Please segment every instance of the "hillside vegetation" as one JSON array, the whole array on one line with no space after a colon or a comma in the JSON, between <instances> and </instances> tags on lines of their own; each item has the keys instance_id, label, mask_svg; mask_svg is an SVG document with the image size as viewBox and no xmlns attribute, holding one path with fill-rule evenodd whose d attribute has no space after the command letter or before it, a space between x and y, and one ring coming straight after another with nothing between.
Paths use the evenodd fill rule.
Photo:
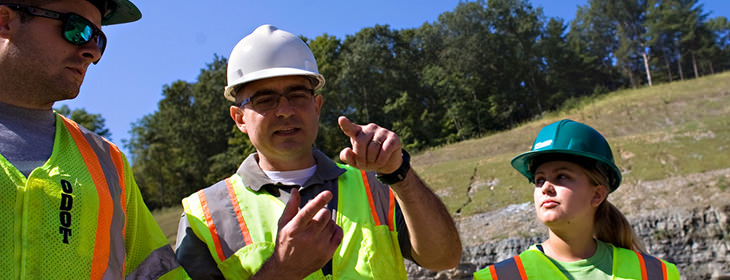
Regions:
<instances>
[{"instance_id":1,"label":"hillside vegetation","mask_svg":"<svg viewBox=\"0 0 730 280\"><path fill-rule=\"evenodd\" d=\"M682 176L730 167L730 73L723 73L689 81L672 83L634 90L624 90L597 97L569 102L565 109L552 113L508 131L494 134L486 137L436 148L413 157L413 166L443 200L451 213L461 216L468 216L532 200L532 186L508 164L513 156L528 151L539 130L545 125L564 118L586 123L606 136L613 149L616 162L623 174L623 184L627 185L642 181L653 181L676 176ZM730 182L727 178L719 186L725 190ZM619 189L614 195L620 194L623 189Z\"/></svg>"},{"instance_id":2,"label":"hillside vegetation","mask_svg":"<svg viewBox=\"0 0 730 280\"><path fill-rule=\"evenodd\" d=\"M509 162L513 156L528 150L539 130L544 126L560 119L567 118L586 123L606 136L613 149L614 155L623 175L623 184L610 198L625 212L641 207L629 203L640 204L644 202L639 195L643 190L636 187L638 182L659 181L668 178L678 178L691 177L695 174L730 168L730 72L683 82L678 82L634 90L623 90L596 97L570 101L561 111L548 114L514 129L478 139L447 145L414 155L413 165L420 175L442 199L453 216L467 217L479 213L495 210L514 204L524 205L532 200L532 186L510 166ZM695 190L693 194L687 195L668 189L657 192L671 192L677 197L697 197L694 201L698 204L707 203L717 191L730 196L730 179L725 175L719 175L705 191ZM153 212L172 245L174 241L181 207L174 207ZM645 207L662 207L668 205L645 203Z\"/></svg>"}]
</instances>

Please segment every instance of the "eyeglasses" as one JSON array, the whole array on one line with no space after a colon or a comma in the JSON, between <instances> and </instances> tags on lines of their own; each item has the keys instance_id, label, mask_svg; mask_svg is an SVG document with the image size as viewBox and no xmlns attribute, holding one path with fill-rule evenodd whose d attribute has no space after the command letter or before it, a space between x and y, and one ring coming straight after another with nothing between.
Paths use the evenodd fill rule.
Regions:
<instances>
[{"instance_id":1,"label":"eyeglasses","mask_svg":"<svg viewBox=\"0 0 730 280\"><path fill-rule=\"evenodd\" d=\"M75 13L63 13L40 8L16 4L2 4L12 9L24 12L30 15L35 16L59 20L63 22L62 35L65 40L74 45L83 45L94 39L102 55L103 55L107 42L107 39L104 33L93 23L82 16ZM99 59L93 63L98 63Z\"/></svg>"},{"instance_id":2,"label":"eyeglasses","mask_svg":"<svg viewBox=\"0 0 730 280\"><path fill-rule=\"evenodd\" d=\"M284 94L272 91L267 91L259 92L248 98L242 101L239 107L242 107L248 104L253 110L261 112L273 110L278 107L281 97L285 97L290 105L297 107L304 107L310 103L314 95L313 89L301 87L291 89Z\"/></svg>"}]
</instances>

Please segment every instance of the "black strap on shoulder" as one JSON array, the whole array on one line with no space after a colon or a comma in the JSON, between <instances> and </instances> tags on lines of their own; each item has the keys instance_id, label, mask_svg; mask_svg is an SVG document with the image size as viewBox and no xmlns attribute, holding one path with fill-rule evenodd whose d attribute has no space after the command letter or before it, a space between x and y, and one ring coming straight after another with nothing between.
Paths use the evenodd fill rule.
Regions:
<instances>
[{"instance_id":1,"label":"black strap on shoulder","mask_svg":"<svg viewBox=\"0 0 730 280\"><path fill-rule=\"evenodd\" d=\"M648 280L652 280L656 279L658 280L662 280L666 279L664 274L665 270L664 266L661 260L653 256L642 253L640 253L644 261L644 265L647 277Z\"/></svg>"},{"instance_id":2,"label":"black strap on shoulder","mask_svg":"<svg viewBox=\"0 0 730 280\"><path fill-rule=\"evenodd\" d=\"M497 276L497 279L502 280L520 280L521 278L518 266L516 260L517 256L510 258L495 264L494 265L494 269Z\"/></svg>"}]
</instances>

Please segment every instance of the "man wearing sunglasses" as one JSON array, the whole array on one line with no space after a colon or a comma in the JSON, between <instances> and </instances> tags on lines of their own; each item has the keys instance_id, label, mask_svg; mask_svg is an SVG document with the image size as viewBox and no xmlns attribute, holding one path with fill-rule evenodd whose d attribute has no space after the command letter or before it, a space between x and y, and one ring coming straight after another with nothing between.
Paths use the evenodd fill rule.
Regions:
<instances>
[{"instance_id":1,"label":"man wearing sunglasses","mask_svg":"<svg viewBox=\"0 0 730 280\"><path fill-rule=\"evenodd\" d=\"M127 160L115 145L83 128L74 122L52 111L55 101L76 98L89 64L100 62L107 40L100 26L135 21L142 17L136 6L127 0L0 0L0 168L0 239L0 270L4 277L15 279L150 279L178 277L184 274L167 240L144 203Z\"/></svg>"},{"instance_id":2,"label":"man wearing sunglasses","mask_svg":"<svg viewBox=\"0 0 730 280\"><path fill-rule=\"evenodd\" d=\"M228 83L223 96L236 103L230 109L230 115L242 132L247 134L256 151L245 159L234 175L183 200L184 213L178 230L177 253L179 261L193 279L407 279L403 257L434 271L456 267L460 259L461 244L454 222L442 203L410 167L408 153L401 149L399 137L393 132L374 124L358 125L343 117L339 119L341 130L349 137L352 146L341 150L340 159L350 165L338 164L312 146L317 136L323 97L315 92L324 85L324 77L319 74L314 56L305 43L295 35L268 25L263 25L241 40L231 52L228 67Z\"/></svg>"}]
</instances>

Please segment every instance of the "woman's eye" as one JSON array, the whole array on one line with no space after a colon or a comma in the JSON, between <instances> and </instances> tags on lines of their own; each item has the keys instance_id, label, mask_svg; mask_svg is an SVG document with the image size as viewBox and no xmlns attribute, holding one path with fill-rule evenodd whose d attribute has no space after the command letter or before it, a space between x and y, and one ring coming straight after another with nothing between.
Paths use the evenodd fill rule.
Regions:
<instances>
[{"instance_id":1,"label":"woman's eye","mask_svg":"<svg viewBox=\"0 0 730 280\"><path fill-rule=\"evenodd\" d=\"M545 180L546 179L541 178L537 178L536 180L535 178L535 185L536 187L540 187L544 184Z\"/></svg>"}]
</instances>

